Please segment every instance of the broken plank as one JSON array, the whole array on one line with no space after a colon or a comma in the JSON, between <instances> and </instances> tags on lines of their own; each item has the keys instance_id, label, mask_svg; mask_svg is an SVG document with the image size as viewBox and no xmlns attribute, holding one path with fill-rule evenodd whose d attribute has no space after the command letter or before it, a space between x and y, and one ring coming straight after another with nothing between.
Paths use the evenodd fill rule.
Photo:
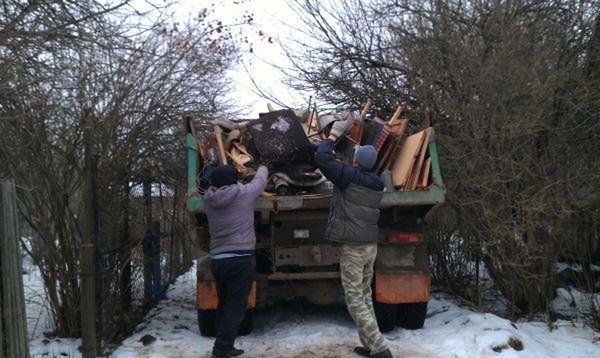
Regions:
<instances>
[{"instance_id":1,"label":"broken plank","mask_svg":"<svg viewBox=\"0 0 600 358\"><path fill-rule=\"evenodd\" d=\"M397 158L393 164L391 170L393 182L395 186L405 186L407 180L411 173L413 166L418 155L424 139L424 132L421 131L408 137L400 149Z\"/></svg>"},{"instance_id":2,"label":"broken plank","mask_svg":"<svg viewBox=\"0 0 600 358\"><path fill-rule=\"evenodd\" d=\"M424 139L420 149L418 158L415 164L415 168L413 172L411 180L408 184L408 190L415 190L416 186L421 170L429 142L430 134L431 131L428 128L424 130L425 134Z\"/></svg>"},{"instance_id":3,"label":"broken plank","mask_svg":"<svg viewBox=\"0 0 600 358\"><path fill-rule=\"evenodd\" d=\"M425 188L428 186L430 169L431 167L431 157L429 157L425 162L425 163L420 174L419 181L418 180L417 188Z\"/></svg>"},{"instance_id":4,"label":"broken plank","mask_svg":"<svg viewBox=\"0 0 600 358\"><path fill-rule=\"evenodd\" d=\"M221 129L218 125L214 125L214 130L217 142L218 152L219 158L221 165L226 165L227 163L225 151L222 137L222 133Z\"/></svg>"}]
</instances>

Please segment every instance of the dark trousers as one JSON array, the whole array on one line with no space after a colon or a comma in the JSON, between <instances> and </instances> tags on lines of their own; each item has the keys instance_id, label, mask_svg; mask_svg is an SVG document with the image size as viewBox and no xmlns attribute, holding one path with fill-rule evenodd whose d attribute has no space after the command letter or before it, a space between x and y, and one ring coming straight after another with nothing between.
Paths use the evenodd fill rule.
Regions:
<instances>
[{"instance_id":1,"label":"dark trousers","mask_svg":"<svg viewBox=\"0 0 600 358\"><path fill-rule=\"evenodd\" d=\"M233 347L239 326L244 317L246 312L249 294L251 290L255 275L255 271L251 256L230 258L211 261L211 270L215 280L218 298L218 305L216 317L216 339L214 345L214 349L215 353L223 353L228 354Z\"/></svg>"}]
</instances>

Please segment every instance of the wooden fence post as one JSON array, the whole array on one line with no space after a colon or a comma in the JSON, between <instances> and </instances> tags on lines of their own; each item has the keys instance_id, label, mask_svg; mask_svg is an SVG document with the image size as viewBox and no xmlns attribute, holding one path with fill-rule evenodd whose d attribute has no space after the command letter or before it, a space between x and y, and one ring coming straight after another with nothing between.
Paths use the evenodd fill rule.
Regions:
<instances>
[{"instance_id":1,"label":"wooden fence post","mask_svg":"<svg viewBox=\"0 0 600 358\"><path fill-rule=\"evenodd\" d=\"M22 276L21 256L19 239L16 192L14 180L0 182L0 268L1 276L0 287L0 326L0 351L3 357L22 357L29 358L29 353L26 316ZM4 338L4 343L1 342Z\"/></svg>"},{"instance_id":2,"label":"wooden fence post","mask_svg":"<svg viewBox=\"0 0 600 358\"><path fill-rule=\"evenodd\" d=\"M93 167L93 158L92 153L93 147L89 128L87 125L84 130L85 160L85 170L84 181L82 226L81 265L81 300L80 304L81 318L82 354L83 358L89 358L96 357L97 353L96 330L96 294L95 271L94 248L93 240L94 232L94 201L95 179Z\"/></svg>"}]
</instances>

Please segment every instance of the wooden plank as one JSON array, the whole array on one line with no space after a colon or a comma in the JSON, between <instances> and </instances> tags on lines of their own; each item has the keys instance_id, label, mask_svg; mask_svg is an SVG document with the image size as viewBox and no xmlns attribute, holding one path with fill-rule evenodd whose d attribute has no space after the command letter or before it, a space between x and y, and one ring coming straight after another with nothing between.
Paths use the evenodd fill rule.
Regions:
<instances>
[{"instance_id":1,"label":"wooden plank","mask_svg":"<svg viewBox=\"0 0 600 358\"><path fill-rule=\"evenodd\" d=\"M372 102L370 98L365 105L363 109L360 114L361 118L360 129L359 129L357 141L359 145L361 144L362 140L363 133L366 119L365 118L372 104Z\"/></svg>"},{"instance_id":2,"label":"wooden plank","mask_svg":"<svg viewBox=\"0 0 600 358\"><path fill-rule=\"evenodd\" d=\"M226 165L227 163L225 151L223 142L222 137L222 133L221 129L218 125L214 125L214 130L217 142L218 152L219 158L221 165Z\"/></svg>"},{"instance_id":3,"label":"wooden plank","mask_svg":"<svg viewBox=\"0 0 600 358\"><path fill-rule=\"evenodd\" d=\"M426 133L422 131L408 137L401 148L397 159L392 165L391 171L394 185L402 187L406 185L407 180L411 174L411 170L419 153L421 147Z\"/></svg>"},{"instance_id":4,"label":"wooden plank","mask_svg":"<svg viewBox=\"0 0 600 358\"><path fill-rule=\"evenodd\" d=\"M393 126L399 124L400 118L400 116L403 110L403 107L399 105L393 115L388 122L388 125Z\"/></svg>"},{"instance_id":5,"label":"wooden plank","mask_svg":"<svg viewBox=\"0 0 600 358\"><path fill-rule=\"evenodd\" d=\"M391 132L396 134L400 137L402 137L407 127L408 122L408 118L402 118L395 122L397 123L391 125Z\"/></svg>"},{"instance_id":6,"label":"wooden plank","mask_svg":"<svg viewBox=\"0 0 600 358\"><path fill-rule=\"evenodd\" d=\"M417 186L417 188L426 188L428 184L429 175L431 166L431 157L429 157L425 162L420 174L419 179Z\"/></svg>"},{"instance_id":7,"label":"wooden plank","mask_svg":"<svg viewBox=\"0 0 600 358\"><path fill-rule=\"evenodd\" d=\"M80 272L81 290L80 309L81 335L82 341L81 350L83 358L88 358L95 357L98 350L96 323L96 276L94 254L94 211L95 207L94 202L96 183L95 179L96 175L94 161L94 157L95 147L92 139L89 125L86 125L84 131L84 170L83 192L82 199L83 203L82 224L82 240L80 257L81 267Z\"/></svg>"},{"instance_id":8,"label":"wooden plank","mask_svg":"<svg viewBox=\"0 0 600 358\"><path fill-rule=\"evenodd\" d=\"M274 108L271 103L267 103L267 107L269 112L271 112L275 111Z\"/></svg>"},{"instance_id":9,"label":"wooden plank","mask_svg":"<svg viewBox=\"0 0 600 358\"><path fill-rule=\"evenodd\" d=\"M425 131L425 136L422 144L420 150L418 158L415 164L415 167L412 173L411 177L411 181L409 182L408 189L410 190L414 190L417 184L425 156L429 143L430 131L428 127Z\"/></svg>"},{"instance_id":10,"label":"wooden plank","mask_svg":"<svg viewBox=\"0 0 600 358\"><path fill-rule=\"evenodd\" d=\"M390 168L391 164L398 157L394 157L394 153L399 150L401 144L403 140L403 139L397 136L395 136L394 142L393 142L388 154L381 166L381 171L383 171Z\"/></svg>"},{"instance_id":11,"label":"wooden plank","mask_svg":"<svg viewBox=\"0 0 600 358\"><path fill-rule=\"evenodd\" d=\"M395 149L398 141L398 137L394 134L390 134L379 155L377 164L376 169L376 173L380 174L385 167L385 165L392 153Z\"/></svg>"},{"instance_id":12,"label":"wooden plank","mask_svg":"<svg viewBox=\"0 0 600 358\"><path fill-rule=\"evenodd\" d=\"M429 107L428 106L425 110L424 118L422 123L421 130L424 130L432 126L432 109Z\"/></svg>"},{"instance_id":13,"label":"wooden plank","mask_svg":"<svg viewBox=\"0 0 600 358\"><path fill-rule=\"evenodd\" d=\"M29 357L29 349L27 333L27 326L22 276L20 244L20 236L18 227L17 200L14 180L9 181L0 181L0 261L2 269L2 275L0 283L1 290L0 303L0 312L3 317L3 335L5 345L1 347L6 357Z\"/></svg>"}]
</instances>

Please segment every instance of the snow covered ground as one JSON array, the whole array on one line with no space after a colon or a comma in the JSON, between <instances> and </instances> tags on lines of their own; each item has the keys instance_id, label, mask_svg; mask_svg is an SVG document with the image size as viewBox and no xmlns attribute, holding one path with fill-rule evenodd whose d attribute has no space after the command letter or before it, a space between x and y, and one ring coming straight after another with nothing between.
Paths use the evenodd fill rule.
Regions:
<instances>
[{"instance_id":1,"label":"snow covered ground","mask_svg":"<svg viewBox=\"0 0 600 358\"><path fill-rule=\"evenodd\" d=\"M77 349L81 343L81 339L57 338L46 338L43 332L53 331L53 325L49 311L48 302L39 270L36 266L31 263L29 257L25 256L22 259L24 295L26 303L26 311L28 327L30 354L32 358L43 357L77 357L82 355Z\"/></svg>"},{"instance_id":2,"label":"snow covered ground","mask_svg":"<svg viewBox=\"0 0 600 358\"><path fill-rule=\"evenodd\" d=\"M553 330L549 330L547 323L537 322L513 323L496 315L478 313L459 307L449 299L438 297L430 301L427 320L423 330L409 331L398 328L386 335L393 353L399 357L589 357L600 356L600 335L582 325L560 320L555 322ZM323 308L299 303L291 303L270 308L257 314L255 331L251 335L238 338L236 345L246 351L245 357L353 357L352 348L359 343L355 328L343 305ZM139 357L209 357L213 339L199 336L195 306L195 268L180 277L170 289L165 300L149 313L144 322L137 327L136 332L123 343L111 356L120 358ZM149 334L157 340L145 346L140 339Z\"/></svg>"},{"instance_id":3,"label":"snow covered ground","mask_svg":"<svg viewBox=\"0 0 600 358\"><path fill-rule=\"evenodd\" d=\"M449 298L437 295L430 302L424 330L410 331L398 328L386 335L395 357L600 357L600 335L579 323L560 320L554 323L552 331L544 322L524 322L514 323L493 314L478 313L458 306ZM355 327L343 305L320 307L298 302L280 305L258 312L255 318L255 330L251 335L238 338L236 345L246 351L245 357L353 357L352 348L359 343ZM142 357L209 357L213 339L200 336L197 324L197 315L195 307L195 266L190 271L178 278L177 282L169 288L166 299L148 313L144 321L138 325L133 335L125 340L110 356L119 358ZM30 340L31 357L81 357L78 350L81 340L44 337L43 332L53 330L38 269L24 261L24 282ZM577 290L559 289L554 305L565 313L585 301ZM152 336L157 340L145 346L140 339L145 336Z\"/></svg>"}]
</instances>

